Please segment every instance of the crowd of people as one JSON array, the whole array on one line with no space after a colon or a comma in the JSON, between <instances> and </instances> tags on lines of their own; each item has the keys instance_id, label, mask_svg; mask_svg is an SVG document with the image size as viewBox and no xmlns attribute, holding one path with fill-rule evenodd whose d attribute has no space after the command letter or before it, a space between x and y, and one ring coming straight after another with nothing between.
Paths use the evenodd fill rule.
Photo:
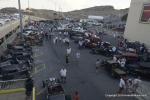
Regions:
<instances>
[{"instance_id":1,"label":"crowd of people","mask_svg":"<svg viewBox=\"0 0 150 100\"><path fill-rule=\"evenodd\" d=\"M123 93L130 94L137 93L137 89L141 86L141 80L139 76L135 78L132 79L127 77L128 76L121 76L121 78L119 84L119 88L118 93L121 94L125 94Z\"/></svg>"},{"instance_id":2,"label":"crowd of people","mask_svg":"<svg viewBox=\"0 0 150 100\"><path fill-rule=\"evenodd\" d=\"M54 45L56 45L58 42L63 43L66 48L65 58L65 62L67 66L70 62L70 58L72 53L72 50L69 36L68 32L59 32L54 35L55 34L51 32L51 33L43 35L47 38L45 39L51 39ZM119 89L117 93L121 94L124 93L136 93L138 88L140 87L141 82L140 77L135 78L131 79L132 78L128 78L125 76L121 76L119 84ZM125 67L127 60L127 59L123 57L121 58L119 58L115 55L118 48L121 50L126 49L127 47L126 40L121 37L119 37L118 40L118 47L112 47L112 51L114 55L113 57L113 61L117 63L123 68ZM62 83L66 83L67 79L67 70L66 66L62 68L61 67L59 74L60 74L60 78ZM99 68L103 59L97 59L95 64L96 68L96 74L99 70ZM77 62L81 61L79 60L81 56L80 51L77 51L76 52L74 55ZM79 40L78 43L79 50L82 48L83 48L84 42L83 40ZM77 92L75 92L74 96L74 100L79 100L79 93ZM143 52L145 52L145 48L144 45L140 47L140 51ZM114 38L116 38L116 35L114 35Z\"/></svg>"}]
</instances>

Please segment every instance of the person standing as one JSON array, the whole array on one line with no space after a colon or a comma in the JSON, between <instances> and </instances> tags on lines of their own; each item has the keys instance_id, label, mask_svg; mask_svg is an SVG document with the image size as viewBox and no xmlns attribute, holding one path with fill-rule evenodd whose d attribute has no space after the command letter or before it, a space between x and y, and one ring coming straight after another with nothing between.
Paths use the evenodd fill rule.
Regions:
<instances>
[{"instance_id":1,"label":"person standing","mask_svg":"<svg viewBox=\"0 0 150 100\"><path fill-rule=\"evenodd\" d=\"M122 94L126 87L125 78L125 76L121 76L121 78L119 84L119 89L118 93L121 94Z\"/></svg>"},{"instance_id":2,"label":"person standing","mask_svg":"<svg viewBox=\"0 0 150 100\"><path fill-rule=\"evenodd\" d=\"M80 57L80 52L76 52L76 59L78 60Z\"/></svg>"},{"instance_id":3,"label":"person standing","mask_svg":"<svg viewBox=\"0 0 150 100\"><path fill-rule=\"evenodd\" d=\"M116 38L116 33L115 34L114 32L113 37Z\"/></svg>"},{"instance_id":4,"label":"person standing","mask_svg":"<svg viewBox=\"0 0 150 100\"><path fill-rule=\"evenodd\" d=\"M53 43L56 44L56 38L54 36L53 41Z\"/></svg>"},{"instance_id":5,"label":"person standing","mask_svg":"<svg viewBox=\"0 0 150 100\"><path fill-rule=\"evenodd\" d=\"M76 91L73 97L73 100L80 100L80 97L78 91Z\"/></svg>"},{"instance_id":6,"label":"person standing","mask_svg":"<svg viewBox=\"0 0 150 100\"><path fill-rule=\"evenodd\" d=\"M77 65L78 67L80 56L80 52L76 52L75 57L76 55L76 59Z\"/></svg>"},{"instance_id":7,"label":"person standing","mask_svg":"<svg viewBox=\"0 0 150 100\"><path fill-rule=\"evenodd\" d=\"M79 49L81 49L83 46L83 41L79 40L78 45L79 45Z\"/></svg>"},{"instance_id":8,"label":"person standing","mask_svg":"<svg viewBox=\"0 0 150 100\"><path fill-rule=\"evenodd\" d=\"M136 93L138 88L140 87L141 81L139 76L133 80L133 93Z\"/></svg>"},{"instance_id":9,"label":"person standing","mask_svg":"<svg viewBox=\"0 0 150 100\"><path fill-rule=\"evenodd\" d=\"M61 82L64 83L66 83L66 75L67 71L66 68L62 68L60 71Z\"/></svg>"},{"instance_id":10,"label":"person standing","mask_svg":"<svg viewBox=\"0 0 150 100\"><path fill-rule=\"evenodd\" d=\"M133 92L133 80L132 79L128 79L127 82L126 87L126 91L129 95L130 94Z\"/></svg>"},{"instance_id":11,"label":"person standing","mask_svg":"<svg viewBox=\"0 0 150 100\"><path fill-rule=\"evenodd\" d=\"M67 48L67 55L70 56L71 52L71 47Z\"/></svg>"},{"instance_id":12,"label":"person standing","mask_svg":"<svg viewBox=\"0 0 150 100\"><path fill-rule=\"evenodd\" d=\"M68 66L69 62L69 55L66 55L65 58L66 63Z\"/></svg>"},{"instance_id":13,"label":"person standing","mask_svg":"<svg viewBox=\"0 0 150 100\"><path fill-rule=\"evenodd\" d=\"M112 50L113 54L116 54L117 49L114 45L114 47L112 47Z\"/></svg>"},{"instance_id":14,"label":"person standing","mask_svg":"<svg viewBox=\"0 0 150 100\"><path fill-rule=\"evenodd\" d=\"M96 65L96 74L98 71L101 63L100 59L97 59L96 63L95 67Z\"/></svg>"},{"instance_id":15,"label":"person standing","mask_svg":"<svg viewBox=\"0 0 150 100\"><path fill-rule=\"evenodd\" d=\"M31 97L33 89L34 83L33 85L33 81L31 77L30 77L25 81L25 85L26 93L25 91L26 95L26 98L27 100Z\"/></svg>"},{"instance_id":16,"label":"person standing","mask_svg":"<svg viewBox=\"0 0 150 100\"><path fill-rule=\"evenodd\" d=\"M117 62L117 58L115 54L113 57L113 61L116 63Z\"/></svg>"}]
</instances>

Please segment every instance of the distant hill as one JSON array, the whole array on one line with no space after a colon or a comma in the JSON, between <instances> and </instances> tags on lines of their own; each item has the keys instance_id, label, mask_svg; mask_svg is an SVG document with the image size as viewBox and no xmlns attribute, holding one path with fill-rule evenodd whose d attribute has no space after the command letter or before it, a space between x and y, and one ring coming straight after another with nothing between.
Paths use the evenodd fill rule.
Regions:
<instances>
[{"instance_id":1,"label":"distant hill","mask_svg":"<svg viewBox=\"0 0 150 100\"><path fill-rule=\"evenodd\" d=\"M18 13L18 9L17 9L14 7L7 7L9 8L4 8L0 9L0 13L6 13L10 14L14 13Z\"/></svg>"},{"instance_id":2,"label":"distant hill","mask_svg":"<svg viewBox=\"0 0 150 100\"><path fill-rule=\"evenodd\" d=\"M26 13L37 17L39 17L49 19L53 19L54 17L54 13L55 15L56 11L51 10L37 9L30 9L31 12L30 13Z\"/></svg>"},{"instance_id":3,"label":"distant hill","mask_svg":"<svg viewBox=\"0 0 150 100\"><path fill-rule=\"evenodd\" d=\"M112 15L116 15L120 16L118 15L122 16L128 13L128 7L127 9L123 9L119 10L113 8L115 7L112 6L95 6L97 7L85 8L87 9L77 10L74 11L63 13L67 16L78 18L87 18L89 14L90 15L103 16Z\"/></svg>"},{"instance_id":4,"label":"distant hill","mask_svg":"<svg viewBox=\"0 0 150 100\"><path fill-rule=\"evenodd\" d=\"M63 15L68 17L77 18L87 18L89 14L90 15L104 16L111 15L116 15L120 16L118 15L122 16L128 13L128 8L126 9L122 9L118 10L113 8L115 7L111 6L97 6L95 7L87 8L79 10L72 11L68 12L63 12ZM31 12L29 13L25 11L24 12L25 14L29 14L37 17L40 17L48 19L53 19L57 17L59 16L57 15L62 15L62 13L51 10L37 9L30 9ZM0 10L0 12L13 13L15 13L19 11L15 8L4 8Z\"/></svg>"}]
</instances>

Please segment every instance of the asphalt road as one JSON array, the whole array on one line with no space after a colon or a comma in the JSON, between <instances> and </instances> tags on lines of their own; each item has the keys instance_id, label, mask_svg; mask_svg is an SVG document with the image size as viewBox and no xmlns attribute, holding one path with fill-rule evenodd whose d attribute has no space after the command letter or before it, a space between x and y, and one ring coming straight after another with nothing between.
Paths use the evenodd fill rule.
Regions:
<instances>
[{"instance_id":1,"label":"asphalt road","mask_svg":"<svg viewBox=\"0 0 150 100\"><path fill-rule=\"evenodd\" d=\"M59 72L62 67L66 67L67 69L67 82L64 86L64 87L66 94L70 94L72 95L75 91L79 91L81 100L133 100L136 98L130 97L107 97L104 95L111 94L116 94L118 87L119 80L117 79L112 78L109 74L102 69L99 70L101 71L97 74L95 70L95 63L97 58L104 59L105 57L98 55L93 55L88 52L91 50L86 49L80 50L81 56L80 60L78 63L75 58L75 53L78 51L77 46L72 40L71 44L72 52L71 54L69 67L65 65L65 59L66 47L63 43L53 44L52 41L46 41L45 39L43 46L39 47L34 47L35 67L35 71L33 74L34 79L36 88L37 90L37 100L46 100L46 95L45 91L42 87L42 80L45 80L51 77L59 77ZM115 42L112 37L108 36L104 36L104 40L110 41L110 42L115 44Z\"/></svg>"}]
</instances>

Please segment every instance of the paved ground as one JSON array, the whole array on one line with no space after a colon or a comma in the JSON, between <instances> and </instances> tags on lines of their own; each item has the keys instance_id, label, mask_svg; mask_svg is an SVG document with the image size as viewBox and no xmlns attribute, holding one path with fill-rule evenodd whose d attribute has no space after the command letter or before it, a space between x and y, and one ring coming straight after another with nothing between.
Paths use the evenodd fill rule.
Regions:
<instances>
[{"instance_id":1,"label":"paved ground","mask_svg":"<svg viewBox=\"0 0 150 100\"><path fill-rule=\"evenodd\" d=\"M118 84L119 80L115 79L114 79L107 73L102 69L100 71L97 75L95 72L95 67L94 65L97 58L104 58L103 56L97 55L91 55L87 49L83 50L80 51L81 55L81 57L79 63L76 62L74 56L76 51L77 52L78 51L77 46L77 45L72 42L71 45L72 51L71 60L69 66L66 67L68 72L67 73L67 82L64 86L65 90L67 94L73 94L73 92L77 90L80 94L81 100L133 100L136 98L122 97L124 98L120 97L114 98L113 97L109 98L104 95L109 94L114 94L117 92L118 88ZM61 43L55 45L49 41L45 41L43 46L34 48L35 53L34 58L35 56L35 64L37 65L35 69L35 73L33 74L38 93L36 94L38 95L37 100L43 100L47 97L46 96L44 92L44 89L42 89L42 80L48 79L50 77L59 77L59 73L60 69L64 66L66 66L65 63L64 56L66 52L66 47ZM103 38L110 41L113 39L112 37L106 38L107 36ZM113 40L112 43L114 42Z\"/></svg>"},{"instance_id":2,"label":"paved ground","mask_svg":"<svg viewBox=\"0 0 150 100\"><path fill-rule=\"evenodd\" d=\"M25 100L26 97L24 91L23 93L19 93L11 94L6 94L0 95L0 100Z\"/></svg>"}]
</instances>

